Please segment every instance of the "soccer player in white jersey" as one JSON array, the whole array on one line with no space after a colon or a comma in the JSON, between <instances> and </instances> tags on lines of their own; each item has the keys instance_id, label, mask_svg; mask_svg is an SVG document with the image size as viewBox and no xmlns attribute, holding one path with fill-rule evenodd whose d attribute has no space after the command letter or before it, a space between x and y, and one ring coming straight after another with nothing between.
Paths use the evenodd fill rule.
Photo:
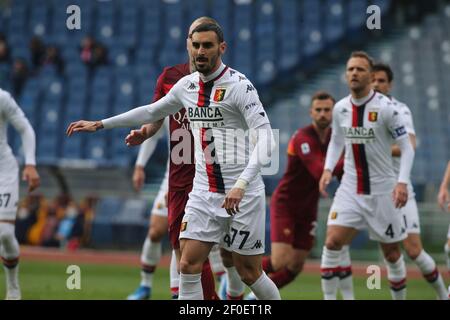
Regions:
<instances>
[{"instance_id":1,"label":"soccer player in white jersey","mask_svg":"<svg viewBox=\"0 0 450 320\"><path fill-rule=\"evenodd\" d=\"M221 58L226 48L221 28L213 24L201 24L192 31L192 56L197 72L187 76L178 81L167 95L155 103L137 108L120 115L99 121L88 121L80 120L69 125L67 132L69 136L75 132L82 131L93 132L103 128L108 129L121 126L136 126L156 121L179 110L181 104L186 108L194 136L196 171L193 190L190 194L180 234L182 256L180 262L180 299L203 299L200 277L201 267L214 243L221 243L231 252L235 266L243 282L247 284L259 299L280 299L280 294L276 286L261 269L261 259L264 252L265 204L264 184L260 172L262 166L269 160L275 144L269 120L260 101L256 90L245 76L223 64ZM226 134L231 130L234 134L237 128L243 133L255 128L256 142L250 155L250 145L246 143L236 143L234 139L226 139ZM227 162L228 154L234 154L242 161Z\"/></svg>"},{"instance_id":2,"label":"soccer player in white jersey","mask_svg":"<svg viewBox=\"0 0 450 320\"><path fill-rule=\"evenodd\" d=\"M393 299L406 299L406 269L404 260L400 250L400 242L407 237L403 225L403 218L399 209L407 203L408 197L407 187L414 156L414 150L408 138L403 121L389 99L371 88L372 70L373 64L372 59L364 52L358 51L351 54L346 66L346 78L351 94L338 102L333 109L333 129L332 136L327 152L324 170L319 185L320 191L326 196L326 187L331 180L331 174L345 146L344 174L332 204L327 224L327 234L321 262L322 288L325 299L336 299L340 270L340 256L342 247L352 239L361 228L368 228L371 239L379 242L384 255ZM399 147L402 154L398 178L396 178L392 162L391 147L394 141Z\"/></svg>"},{"instance_id":3,"label":"soccer player in white jersey","mask_svg":"<svg viewBox=\"0 0 450 320\"><path fill-rule=\"evenodd\" d=\"M144 300L150 298L153 281L153 275L157 265L160 260L162 252L162 247L161 240L167 232L168 226L168 217L166 200L168 188L168 162L165 173L158 192L153 204L150 217L150 225L147 236L144 242L141 255L141 282L139 287L131 294L126 298L129 300ZM163 130L159 130L158 134L147 140L141 145L136 162L132 180L134 188L138 193L141 189L145 181L145 166L156 148L158 140L162 135ZM170 268L170 277L171 287L178 287L179 277L176 271L176 262L172 257ZM168 131L168 117L164 124ZM175 267L175 272L172 271Z\"/></svg>"},{"instance_id":4,"label":"soccer player in white jersey","mask_svg":"<svg viewBox=\"0 0 450 320\"><path fill-rule=\"evenodd\" d=\"M420 237L420 224L418 210L415 195L411 181L408 181L408 194L409 198L407 203L404 207L400 209L403 215L404 227L406 229L407 237L403 242L403 246L409 257L420 269L424 277L432 286L435 290L439 299L448 300L448 294L443 279L438 270L435 261L428 253L424 251ZM391 101L394 108L402 117L413 148L416 146L416 138L412 115L408 106L392 97L390 93L393 83L393 72L389 65L381 63L376 63L373 67L373 74L372 85L373 89L387 96ZM398 177L399 172L401 151L395 143L391 148L395 173ZM350 263L350 257L347 250L348 257L340 257ZM342 292L343 296L352 296L353 293ZM344 286L344 290L347 288L352 288L352 286Z\"/></svg>"},{"instance_id":5,"label":"soccer player in white jersey","mask_svg":"<svg viewBox=\"0 0 450 320\"><path fill-rule=\"evenodd\" d=\"M2 258L6 277L6 299L15 300L21 299L21 294L18 277L19 245L15 235L15 222L17 209L19 198L19 170L17 162L7 142L7 124L10 123L21 136L25 160L25 166L22 173L22 180L26 180L28 184L28 191L31 192L39 186L40 180L36 167L35 154L35 134L33 129L23 112L8 92L0 89L0 254Z\"/></svg>"},{"instance_id":6,"label":"soccer player in white jersey","mask_svg":"<svg viewBox=\"0 0 450 320\"><path fill-rule=\"evenodd\" d=\"M441 183L437 199L438 203L442 210L447 210L445 211L450 212L450 198L448 190L450 183L450 161L449 161ZM450 273L450 224L447 236L448 240L445 246L445 253L447 265L448 272ZM447 291L450 299L450 285Z\"/></svg>"}]
</instances>

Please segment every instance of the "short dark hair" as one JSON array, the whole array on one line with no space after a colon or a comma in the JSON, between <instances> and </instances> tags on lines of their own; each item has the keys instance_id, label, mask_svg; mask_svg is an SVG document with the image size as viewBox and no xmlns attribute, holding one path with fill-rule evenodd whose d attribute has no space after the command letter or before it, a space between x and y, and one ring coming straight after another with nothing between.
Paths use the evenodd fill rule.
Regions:
<instances>
[{"instance_id":1,"label":"short dark hair","mask_svg":"<svg viewBox=\"0 0 450 320\"><path fill-rule=\"evenodd\" d=\"M386 73L389 82L392 82L394 78L393 72L391 68L388 64L382 63L375 63L373 66L372 71L374 72L378 72L382 71Z\"/></svg>"},{"instance_id":2,"label":"short dark hair","mask_svg":"<svg viewBox=\"0 0 450 320\"><path fill-rule=\"evenodd\" d=\"M333 101L333 105L336 102L333 96L327 92L322 90L315 92L311 99L311 107L315 100L327 100L329 99Z\"/></svg>"},{"instance_id":3,"label":"short dark hair","mask_svg":"<svg viewBox=\"0 0 450 320\"><path fill-rule=\"evenodd\" d=\"M221 28L218 24L208 23L203 23L199 25L192 31L191 36L196 32L204 32L211 31L215 32L220 43L224 42L224 37L223 32Z\"/></svg>"},{"instance_id":4,"label":"short dark hair","mask_svg":"<svg viewBox=\"0 0 450 320\"><path fill-rule=\"evenodd\" d=\"M374 62L373 58L370 56L364 51L356 51L352 52L349 59L354 58L362 58L367 60L369 64L370 71L372 71L373 70Z\"/></svg>"}]
</instances>

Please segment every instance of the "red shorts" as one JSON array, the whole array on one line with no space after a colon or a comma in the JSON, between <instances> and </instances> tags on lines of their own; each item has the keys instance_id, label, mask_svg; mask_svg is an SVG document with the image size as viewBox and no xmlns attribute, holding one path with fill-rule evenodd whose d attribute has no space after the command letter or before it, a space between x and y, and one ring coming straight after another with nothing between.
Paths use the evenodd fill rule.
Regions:
<instances>
[{"instance_id":1,"label":"red shorts","mask_svg":"<svg viewBox=\"0 0 450 320\"><path fill-rule=\"evenodd\" d=\"M314 245L315 233L317 222L317 208L306 209L301 211L297 209L294 211L283 207L285 206L278 206L272 202L270 210L271 242L279 242L289 244L296 249L310 251Z\"/></svg>"},{"instance_id":2,"label":"red shorts","mask_svg":"<svg viewBox=\"0 0 450 320\"><path fill-rule=\"evenodd\" d=\"M179 191L168 191L168 209L169 239L173 248L178 249L180 248L179 237L180 232L181 224L185 211L185 207L187 202L189 198L190 189Z\"/></svg>"}]
</instances>

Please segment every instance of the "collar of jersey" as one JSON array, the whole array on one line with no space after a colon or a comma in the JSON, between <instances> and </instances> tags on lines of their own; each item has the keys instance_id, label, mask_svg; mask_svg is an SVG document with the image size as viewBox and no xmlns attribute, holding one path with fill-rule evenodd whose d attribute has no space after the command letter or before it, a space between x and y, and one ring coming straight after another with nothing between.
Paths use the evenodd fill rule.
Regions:
<instances>
[{"instance_id":1,"label":"collar of jersey","mask_svg":"<svg viewBox=\"0 0 450 320\"><path fill-rule=\"evenodd\" d=\"M370 100L372 99L375 93L374 90L371 89L368 95L364 97L359 99L354 99L351 95L350 99L352 104L356 106L360 106L365 104Z\"/></svg>"},{"instance_id":2,"label":"collar of jersey","mask_svg":"<svg viewBox=\"0 0 450 320\"><path fill-rule=\"evenodd\" d=\"M201 73L199 73L200 79L205 83L210 81L214 79L220 75L222 71L226 68L225 64L222 63L216 71L211 74L207 76L205 76Z\"/></svg>"}]
</instances>

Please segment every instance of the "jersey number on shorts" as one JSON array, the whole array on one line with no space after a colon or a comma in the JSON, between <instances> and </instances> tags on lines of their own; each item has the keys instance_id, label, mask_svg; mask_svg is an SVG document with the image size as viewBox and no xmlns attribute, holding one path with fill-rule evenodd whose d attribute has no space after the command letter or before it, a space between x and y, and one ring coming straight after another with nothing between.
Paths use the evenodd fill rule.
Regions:
<instances>
[{"instance_id":1,"label":"jersey number on shorts","mask_svg":"<svg viewBox=\"0 0 450 320\"><path fill-rule=\"evenodd\" d=\"M231 228L231 230L233 233L231 239L229 234L225 235L224 240L224 241L230 248L233 243L238 232L238 230L237 229ZM240 245L239 244L239 249L242 249L249 236L250 232L248 231L239 231L239 235L242 236L243 236L243 238Z\"/></svg>"},{"instance_id":2,"label":"jersey number on shorts","mask_svg":"<svg viewBox=\"0 0 450 320\"><path fill-rule=\"evenodd\" d=\"M4 206L6 208L8 206L11 194L9 193L2 194L0 194L0 208Z\"/></svg>"},{"instance_id":3,"label":"jersey number on shorts","mask_svg":"<svg viewBox=\"0 0 450 320\"><path fill-rule=\"evenodd\" d=\"M385 233L386 235L392 237L390 238L394 238L394 234L392 226L392 224L389 224L388 228L387 228Z\"/></svg>"}]
</instances>

